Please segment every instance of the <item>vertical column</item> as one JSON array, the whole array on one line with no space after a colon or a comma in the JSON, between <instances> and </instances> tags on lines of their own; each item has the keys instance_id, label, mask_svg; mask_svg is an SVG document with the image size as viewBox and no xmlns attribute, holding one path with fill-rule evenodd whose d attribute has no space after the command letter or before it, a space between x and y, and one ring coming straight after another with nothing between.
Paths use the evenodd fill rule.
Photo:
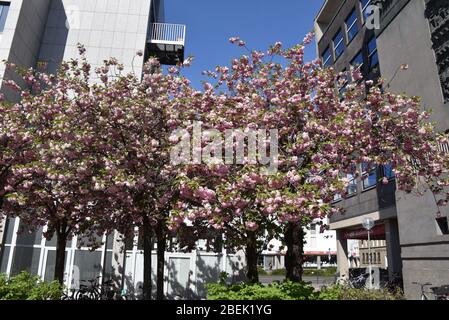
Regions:
<instances>
[{"instance_id":1,"label":"vertical column","mask_svg":"<svg viewBox=\"0 0 449 320\"><path fill-rule=\"evenodd\" d=\"M337 265L338 263L337 269L339 273L340 277L345 276L345 278L349 278L349 273L348 252L347 239L342 239L343 231L344 230L338 230L336 231L337 239Z\"/></svg>"},{"instance_id":2,"label":"vertical column","mask_svg":"<svg viewBox=\"0 0 449 320\"><path fill-rule=\"evenodd\" d=\"M317 255L317 269L320 270L321 268L321 256L319 255Z\"/></svg>"},{"instance_id":3,"label":"vertical column","mask_svg":"<svg viewBox=\"0 0 449 320\"><path fill-rule=\"evenodd\" d=\"M399 237L398 224L397 219L390 219L385 221L385 231L387 252L388 270L389 277L391 278L394 273L398 273L402 275L402 265L400 244Z\"/></svg>"}]
</instances>

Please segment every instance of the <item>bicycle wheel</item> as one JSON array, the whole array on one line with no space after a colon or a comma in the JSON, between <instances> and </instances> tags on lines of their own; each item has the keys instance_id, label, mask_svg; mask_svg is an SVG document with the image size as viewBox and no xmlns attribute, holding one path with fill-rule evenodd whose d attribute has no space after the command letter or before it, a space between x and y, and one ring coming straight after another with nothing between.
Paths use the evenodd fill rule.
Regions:
<instances>
[{"instance_id":1,"label":"bicycle wheel","mask_svg":"<svg viewBox=\"0 0 449 320\"><path fill-rule=\"evenodd\" d=\"M94 290L89 290L87 293L87 299L90 300L100 300L100 297L98 293Z\"/></svg>"},{"instance_id":2,"label":"bicycle wheel","mask_svg":"<svg viewBox=\"0 0 449 320\"><path fill-rule=\"evenodd\" d=\"M72 298L68 295L64 293L62 297L61 296L61 300L65 301L70 300L72 300Z\"/></svg>"},{"instance_id":3,"label":"bicycle wheel","mask_svg":"<svg viewBox=\"0 0 449 320\"><path fill-rule=\"evenodd\" d=\"M76 300L87 300L87 291L82 289L80 290L79 290L75 293L74 298Z\"/></svg>"}]
</instances>

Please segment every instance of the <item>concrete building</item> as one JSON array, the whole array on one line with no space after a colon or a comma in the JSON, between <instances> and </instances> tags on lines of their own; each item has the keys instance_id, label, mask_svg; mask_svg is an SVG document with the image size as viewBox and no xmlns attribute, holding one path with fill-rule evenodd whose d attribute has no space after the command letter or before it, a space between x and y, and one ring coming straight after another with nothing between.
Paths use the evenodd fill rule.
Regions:
<instances>
[{"instance_id":1,"label":"concrete building","mask_svg":"<svg viewBox=\"0 0 449 320\"><path fill-rule=\"evenodd\" d=\"M62 61L77 57L77 43L85 45L87 58L94 68L100 65L104 59L114 57L124 64L124 72L134 72L137 76L141 74L144 63L150 56L157 56L163 64L175 64L183 60L185 37L185 26L165 23L163 0L12 0L0 2L0 60L6 60L22 67L33 67L45 72L54 73ZM99 248L90 252L82 237L76 237L67 243L65 282L69 288L78 287L80 280L87 280L100 276L104 279L111 277L113 273L123 277L130 289L134 289L138 282L135 275L142 266L129 262L137 257L137 243L125 251L117 233L109 236L98 237ZM0 273L16 274L24 270L40 276L46 280L52 280L56 253L56 238L49 241L42 237L43 228L34 233L20 232L23 227L18 218L0 219ZM2 80L0 90L8 100L13 101L18 98L4 86ZM0 67L0 78L5 79L13 79L17 76L5 70L3 63ZM142 52L144 56L137 56L138 51ZM129 271L129 266L133 266L133 270ZM133 277L130 281L130 271Z\"/></svg>"},{"instance_id":2,"label":"concrete building","mask_svg":"<svg viewBox=\"0 0 449 320\"><path fill-rule=\"evenodd\" d=\"M183 51L185 35L185 26L164 23L164 10L163 1L159 0L13 0L0 2L1 11L0 16L0 60L4 59L24 67L36 67L41 71L54 72L62 60L78 57L77 43L86 46L87 58L94 68L102 64L103 60L112 57L117 59L124 64L124 72L134 71L136 75L140 74L145 60L150 54L158 56L166 64L173 64L183 58ZM0 66L0 76L4 78L15 77L11 74L5 74L4 66ZM13 99L2 85L1 90L7 94L7 98ZM135 54L140 50L147 55L140 57Z\"/></svg>"},{"instance_id":3,"label":"concrete building","mask_svg":"<svg viewBox=\"0 0 449 320\"><path fill-rule=\"evenodd\" d=\"M395 1L384 1L381 13L380 28L376 31L381 72L389 91L422 97L421 98L423 108L427 110L432 109L432 119L440 131L448 131L449 125L449 0L397 0ZM441 208L441 216L437 216L438 209L432 195L427 194L422 198L396 191L396 202L403 276L406 295L415 299L420 297L420 287L412 282L431 283L436 286L449 284L449 251L448 208ZM397 71L401 64L407 64L409 69Z\"/></svg>"},{"instance_id":4,"label":"concrete building","mask_svg":"<svg viewBox=\"0 0 449 320\"><path fill-rule=\"evenodd\" d=\"M336 197L334 205L344 207L345 214L335 215L330 218L330 228L336 231L338 268L341 276L350 276L349 268L365 266L363 258L368 256L363 242L358 245L359 256L353 256L348 247L348 240L367 240L368 233L362 226L363 219L367 217L373 218L376 224L371 233L371 239L376 240L371 242L372 252L372 258L379 257L379 261L388 261L390 275L401 270L400 253L398 236L394 176L388 166L381 167L366 173L362 163L359 169L363 173L364 179L358 179L348 176L351 181L346 198ZM373 28L370 14L372 8L369 0L327 0L323 5L315 20L315 24L317 47L317 53L322 59L325 66L331 66L338 72L348 71L352 68L360 68L365 79L376 80L381 76L377 47L377 39ZM379 177L389 177L389 184L378 183ZM383 267L384 263L378 266Z\"/></svg>"},{"instance_id":5,"label":"concrete building","mask_svg":"<svg viewBox=\"0 0 449 320\"><path fill-rule=\"evenodd\" d=\"M437 130L446 131L449 127L448 89L449 65L449 2L445 0L326 0L315 20L318 54L327 66L332 66L338 71L344 71L358 62L366 79L375 79L381 76L385 81L386 90L421 97L423 109L433 109L433 120L437 121ZM420 288L411 282L429 282L436 286L449 283L449 240L447 221L447 210L442 209L440 216L436 215L437 209L435 201L430 194L419 198L396 190L394 176L387 165L366 174L366 178L355 180L348 199L336 201L335 205L343 206L346 210L345 215L333 216L330 220L331 229L336 230L338 265L341 274L348 274L349 268L347 239L363 239L360 245L361 267L365 266L368 258L367 245L367 231L363 229L361 223L363 218L370 217L375 220L375 226L371 232L372 262L387 268L390 278L395 272L403 275L406 295L410 298L419 298ZM378 182L378 177L389 177L389 182L386 186Z\"/></svg>"}]
</instances>

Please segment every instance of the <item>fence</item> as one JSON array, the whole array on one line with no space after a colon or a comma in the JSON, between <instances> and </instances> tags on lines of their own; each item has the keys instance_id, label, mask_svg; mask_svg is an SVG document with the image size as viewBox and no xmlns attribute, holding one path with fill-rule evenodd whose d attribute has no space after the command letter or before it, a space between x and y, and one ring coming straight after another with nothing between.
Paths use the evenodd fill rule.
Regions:
<instances>
[{"instance_id":1,"label":"fence","mask_svg":"<svg viewBox=\"0 0 449 320\"><path fill-rule=\"evenodd\" d=\"M205 284L218 282L222 271L229 274L228 280L235 282L245 280L245 260L244 255L241 251L236 254L214 253L194 251L190 253L176 253L166 252L165 257L164 280L164 292L167 299L204 299L207 294ZM128 251L126 255L124 278L124 288L128 294L136 296L138 298L142 295L143 275L143 252ZM152 285L153 297L156 292L156 267L157 261L156 252L152 253Z\"/></svg>"}]
</instances>

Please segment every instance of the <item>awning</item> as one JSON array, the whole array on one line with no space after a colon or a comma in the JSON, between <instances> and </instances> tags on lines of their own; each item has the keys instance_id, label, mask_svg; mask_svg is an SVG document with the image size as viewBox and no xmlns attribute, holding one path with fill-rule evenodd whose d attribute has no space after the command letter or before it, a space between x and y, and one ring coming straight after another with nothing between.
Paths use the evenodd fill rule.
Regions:
<instances>
[{"instance_id":1,"label":"awning","mask_svg":"<svg viewBox=\"0 0 449 320\"><path fill-rule=\"evenodd\" d=\"M362 228L360 229L347 229L343 230L341 238L344 239L368 240L368 232L366 229ZM385 240L385 226L384 224L380 224L375 226L370 230L370 239L373 240Z\"/></svg>"},{"instance_id":2,"label":"awning","mask_svg":"<svg viewBox=\"0 0 449 320\"><path fill-rule=\"evenodd\" d=\"M305 251L304 254L305 255L335 255L337 254L336 251Z\"/></svg>"}]
</instances>

